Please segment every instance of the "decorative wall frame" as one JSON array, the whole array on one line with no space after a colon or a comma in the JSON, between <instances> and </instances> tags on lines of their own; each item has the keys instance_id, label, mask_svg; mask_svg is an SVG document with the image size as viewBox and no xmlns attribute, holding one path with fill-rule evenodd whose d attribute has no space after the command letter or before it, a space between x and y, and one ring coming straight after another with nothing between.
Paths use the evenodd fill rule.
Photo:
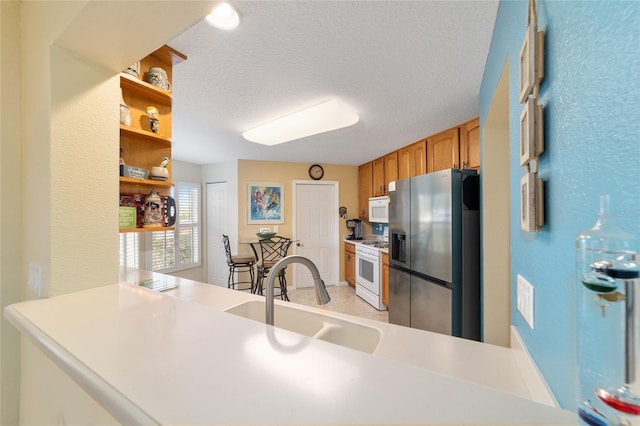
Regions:
<instances>
[{"instance_id":1,"label":"decorative wall frame","mask_svg":"<svg viewBox=\"0 0 640 426\"><path fill-rule=\"evenodd\" d=\"M544 77L544 53L545 31L538 31L538 24L536 0L528 0L528 8L527 27L519 58L519 76L520 80L519 91L520 104L524 104L520 119L520 165L526 167L525 175L521 179L520 191L521 209L521 229L530 232L537 232L544 224L544 181L538 177L538 157L544 152L544 128L543 124L544 112L543 105L537 103L541 82Z\"/></svg>"},{"instance_id":2,"label":"decorative wall frame","mask_svg":"<svg viewBox=\"0 0 640 426\"><path fill-rule=\"evenodd\" d=\"M544 224L544 181L537 177L536 173L528 172L521 178L520 187L520 197L521 213L520 217L521 229L528 232L537 232Z\"/></svg>"},{"instance_id":3,"label":"decorative wall frame","mask_svg":"<svg viewBox=\"0 0 640 426\"><path fill-rule=\"evenodd\" d=\"M271 183L251 182L247 184L247 224L280 224L284 223L284 184L278 183Z\"/></svg>"},{"instance_id":4,"label":"decorative wall frame","mask_svg":"<svg viewBox=\"0 0 640 426\"><path fill-rule=\"evenodd\" d=\"M521 229L525 231L531 232L535 231L535 190L534 185L535 177L533 173L527 173L521 178L520 185L520 200L521 212L520 219Z\"/></svg>"},{"instance_id":5,"label":"decorative wall frame","mask_svg":"<svg viewBox=\"0 0 640 426\"><path fill-rule=\"evenodd\" d=\"M536 41L535 32L535 26L530 24L527 28L524 41L520 53L520 103L522 103L532 94L536 79L535 76Z\"/></svg>"},{"instance_id":6,"label":"decorative wall frame","mask_svg":"<svg viewBox=\"0 0 640 426\"><path fill-rule=\"evenodd\" d=\"M520 120L520 165L523 166L527 165L531 160L535 158L534 152L535 150L535 119L534 102L528 98L521 113Z\"/></svg>"},{"instance_id":7,"label":"decorative wall frame","mask_svg":"<svg viewBox=\"0 0 640 426\"><path fill-rule=\"evenodd\" d=\"M537 26L531 23L527 27L524 40L521 48L519 61L520 65L520 103L524 103L533 92L535 87L540 84L544 77L544 49L545 31L537 31Z\"/></svg>"},{"instance_id":8,"label":"decorative wall frame","mask_svg":"<svg viewBox=\"0 0 640 426\"><path fill-rule=\"evenodd\" d=\"M544 151L544 145L543 120L544 114L543 105L538 104L536 98L529 98L525 103L520 118L520 165L524 166L541 155Z\"/></svg>"}]
</instances>

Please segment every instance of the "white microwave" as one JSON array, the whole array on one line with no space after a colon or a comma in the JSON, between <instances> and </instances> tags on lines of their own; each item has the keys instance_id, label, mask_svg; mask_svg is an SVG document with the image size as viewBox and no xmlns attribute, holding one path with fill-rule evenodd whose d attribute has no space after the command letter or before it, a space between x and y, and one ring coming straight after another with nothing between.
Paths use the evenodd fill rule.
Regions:
<instances>
[{"instance_id":1,"label":"white microwave","mask_svg":"<svg viewBox=\"0 0 640 426\"><path fill-rule=\"evenodd\" d=\"M375 197L369 199L369 222L376 223L389 223L389 196L383 196L381 197Z\"/></svg>"}]
</instances>

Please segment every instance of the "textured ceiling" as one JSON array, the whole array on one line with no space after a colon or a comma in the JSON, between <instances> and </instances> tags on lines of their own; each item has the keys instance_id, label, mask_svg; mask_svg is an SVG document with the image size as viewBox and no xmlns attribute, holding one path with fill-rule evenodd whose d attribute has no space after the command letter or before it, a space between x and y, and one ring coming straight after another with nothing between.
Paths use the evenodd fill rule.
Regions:
<instances>
[{"instance_id":1,"label":"textured ceiling","mask_svg":"<svg viewBox=\"0 0 640 426\"><path fill-rule=\"evenodd\" d=\"M173 79L174 110L173 119L174 158L200 165L238 159L251 159L357 165L478 115L478 95L499 1L237 1L233 2L242 15L241 26L233 32L222 32L201 21L167 44L188 55L188 60L175 67ZM269 147L249 142L241 138L242 131L330 98L338 98L358 112L361 120L354 126Z\"/></svg>"}]
</instances>

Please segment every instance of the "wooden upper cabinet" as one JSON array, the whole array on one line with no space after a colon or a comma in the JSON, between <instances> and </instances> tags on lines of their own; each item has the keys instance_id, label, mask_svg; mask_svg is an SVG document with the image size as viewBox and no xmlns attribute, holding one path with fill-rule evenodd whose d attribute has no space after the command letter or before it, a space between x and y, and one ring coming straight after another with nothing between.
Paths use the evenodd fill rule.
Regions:
<instances>
[{"instance_id":1,"label":"wooden upper cabinet","mask_svg":"<svg viewBox=\"0 0 640 426\"><path fill-rule=\"evenodd\" d=\"M421 141L416 142L411 145L412 154L413 162L413 172L412 176L420 175L427 173L428 169L427 163L428 155L425 139Z\"/></svg>"},{"instance_id":2,"label":"wooden upper cabinet","mask_svg":"<svg viewBox=\"0 0 640 426\"><path fill-rule=\"evenodd\" d=\"M372 161L372 192L374 197L381 196L385 195L386 188L385 181L385 176L384 159L385 158L381 157Z\"/></svg>"},{"instance_id":3,"label":"wooden upper cabinet","mask_svg":"<svg viewBox=\"0 0 640 426\"><path fill-rule=\"evenodd\" d=\"M372 196L375 197L388 195L388 188L389 182L394 181L398 179L398 155L397 150L391 153L372 161Z\"/></svg>"},{"instance_id":4,"label":"wooden upper cabinet","mask_svg":"<svg viewBox=\"0 0 640 426\"><path fill-rule=\"evenodd\" d=\"M402 179L426 173L427 171L427 165L426 140L415 142L398 150L397 168L398 172L397 178Z\"/></svg>"},{"instance_id":5,"label":"wooden upper cabinet","mask_svg":"<svg viewBox=\"0 0 640 426\"><path fill-rule=\"evenodd\" d=\"M461 168L479 170L480 168L480 154L479 141L480 137L479 118L475 118L465 123L460 126L460 156Z\"/></svg>"},{"instance_id":6,"label":"wooden upper cabinet","mask_svg":"<svg viewBox=\"0 0 640 426\"><path fill-rule=\"evenodd\" d=\"M370 197L388 195L388 188L390 182L436 171L454 168L463 168L479 170L480 166L479 141L479 121L477 117L453 128L440 132L425 139L417 141L365 164L359 166L358 174L359 182L359 208L358 217L368 220L368 201Z\"/></svg>"},{"instance_id":7,"label":"wooden upper cabinet","mask_svg":"<svg viewBox=\"0 0 640 426\"><path fill-rule=\"evenodd\" d=\"M385 176L384 180L385 190L385 196L389 191L389 183L398 179L398 155L397 150L391 153L384 156L384 164Z\"/></svg>"},{"instance_id":8,"label":"wooden upper cabinet","mask_svg":"<svg viewBox=\"0 0 640 426\"><path fill-rule=\"evenodd\" d=\"M359 209L358 216L364 219L368 219L368 202L372 195L373 162L370 162L359 166L358 171L359 205Z\"/></svg>"},{"instance_id":9,"label":"wooden upper cabinet","mask_svg":"<svg viewBox=\"0 0 640 426\"><path fill-rule=\"evenodd\" d=\"M397 163L398 179L408 178L412 176L412 157L411 150L410 146L406 146L401 148L397 152Z\"/></svg>"},{"instance_id":10,"label":"wooden upper cabinet","mask_svg":"<svg viewBox=\"0 0 640 426\"><path fill-rule=\"evenodd\" d=\"M454 127L427 138L427 173L429 173L441 170L459 167L459 151L460 147L459 140L459 127Z\"/></svg>"}]
</instances>

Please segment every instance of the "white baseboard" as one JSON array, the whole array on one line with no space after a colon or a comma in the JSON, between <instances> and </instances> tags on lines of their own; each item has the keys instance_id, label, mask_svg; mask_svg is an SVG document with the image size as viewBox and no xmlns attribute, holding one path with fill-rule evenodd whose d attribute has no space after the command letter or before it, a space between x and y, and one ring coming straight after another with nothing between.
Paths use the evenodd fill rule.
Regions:
<instances>
[{"instance_id":1,"label":"white baseboard","mask_svg":"<svg viewBox=\"0 0 640 426\"><path fill-rule=\"evenodd\" d=\"M559 407L558 402L548 386L543 376L529 353L516 328L511 325L511 348L514 352L514 355L521 370L526 384L533 400L549 406Z\"/></svg>"}]
</instances>

